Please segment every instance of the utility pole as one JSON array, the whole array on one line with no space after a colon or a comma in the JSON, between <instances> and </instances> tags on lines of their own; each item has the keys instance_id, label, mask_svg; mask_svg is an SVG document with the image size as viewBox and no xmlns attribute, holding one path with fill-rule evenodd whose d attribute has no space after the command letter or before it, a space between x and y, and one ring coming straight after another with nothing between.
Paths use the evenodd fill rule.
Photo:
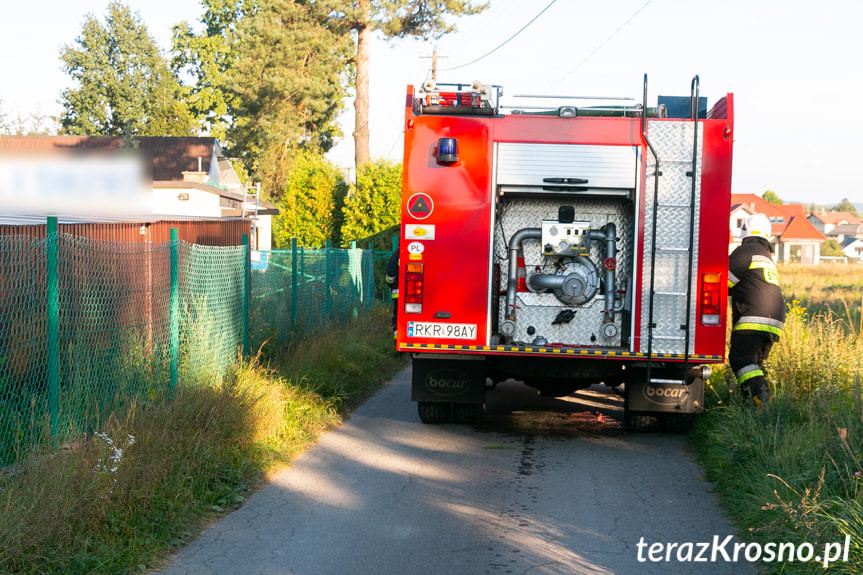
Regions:
<instances>
[{"instance_id":1,"label":"utility pole","mask_svg":"<svg viewBox=\"0 0 863 575\"><path fill-rule=\"evenodd\" d=\"M438 57L438 53L436 48L434 48L431 56L421 56L422 59L431 58L432 60L431 80L436 83L437 79L437 71ZM442 58L446 58L444 55Z\"/></svg>"}]
</instances>

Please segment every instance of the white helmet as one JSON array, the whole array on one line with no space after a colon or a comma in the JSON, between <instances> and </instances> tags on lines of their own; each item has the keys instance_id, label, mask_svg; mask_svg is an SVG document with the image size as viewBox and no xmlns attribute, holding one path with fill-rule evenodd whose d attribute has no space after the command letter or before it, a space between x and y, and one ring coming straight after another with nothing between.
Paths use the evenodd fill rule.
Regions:
<instances>
[{"instance_id":1,"label":"white helmet","mask_svg":"<svg viewBox=\"0 0 863 575\"><path fill-rule=\"evenodd\" d=\"M771 224L768 218L764 214L756 213L747 218L745 221L742 229L744 238L751 237L760 237L769 241L771 234Z\"/></svg>"}]
</instances>

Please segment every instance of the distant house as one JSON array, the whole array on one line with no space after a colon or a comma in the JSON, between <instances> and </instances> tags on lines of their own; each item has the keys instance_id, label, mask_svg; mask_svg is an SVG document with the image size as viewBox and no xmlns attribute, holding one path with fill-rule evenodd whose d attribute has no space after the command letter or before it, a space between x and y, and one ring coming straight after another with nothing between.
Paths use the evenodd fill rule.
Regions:
<instances>
[{"instance_id":1,"label":"distant house","mask_svg":"<svg viewBox=\"0 0 863 575\"><path fill-rule=\"evenodd\" d=\"M250 220L250 242L254 249L268 250L271 246L272 216L278 214L278 210L271 204L259 200L257 193L248 194L216 138L204 137L138 137L127 140L121 137L75 136L26 137L2 136L0 140L0 153L43 159L68 158L96 158L111 154L115 157L139 157L150 192L145 205L134 214L149 221L193 219L200 220L246 218ZM82 205L73 207L71 214L64 214L61 208L58 216L68 215L80 221L86 220L91 211L99 222L108 219L98 205L88 205L86 200L82 199ZM128 219L122 215L122 205L117 205L117 220Z\"/></svg>"},{"instance_id":2,"label":"distant house","mask_svg":"<svg viewBox=\"0 0 863 575\"><path fill-rule=\"evenodd\" d=\"M837 225L831 229L829 233L826 234L828 238L836 239L840 244L849 238L858 238L863 239L863 223L846 223Z\"/></svg>"},{"instance_id":3,"label":"distant house","mask_svg":"<svg viewBox=\"0 0 863 575\"><path fill-rule=\"evenodd\" d=\"M863 263L863 239L856 237L847 237L840 245L845 256L852 260Z\"/></svg>"},{"instance_id":4,"label":"distant house","mask_svg":"<svg viewBox=\"0 0 863 575\"><path fill-rule=\"evenodd\" d=\"M804 207L800 204L771 204L755 194L732 194L731 201L730 227L731 239L729 252L738 246L742 240L742 231L743 223L748 216L758 212L767 216L771 223L772 239L777 261L787 263L799 263L817 265L820 260L820 245L825 239L824 235L816 229L806 216Z\"/></svg>"},{"instance_id":5,"label":"distant house","mask_svg":"<svg viewBox=\"0 0 863 575\"><path fill-rule=\"evenodd\" d=\"M831 232L837 227L845 225L858 225L862 223L861 220L849 212L822 211L809 214L808 219L818 231L827 236L833 235Z\"/></svg>"}]
</instances>

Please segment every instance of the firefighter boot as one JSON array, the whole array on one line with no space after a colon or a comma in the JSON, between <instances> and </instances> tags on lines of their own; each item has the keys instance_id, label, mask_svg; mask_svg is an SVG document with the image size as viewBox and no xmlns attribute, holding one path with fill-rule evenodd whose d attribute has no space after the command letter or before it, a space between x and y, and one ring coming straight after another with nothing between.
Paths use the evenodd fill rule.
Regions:
<instances>
[{"instance_id":1,"label":"firefighter boot","mask_svg":"<svg viewBox=\"0 0 863 575\"><path fill-rule=\"evenodd\" d=\"M758 406L770 402L771 394L770 387L768 381L763 377L756 377L745 382L742 386L743 396L751 398Z\"/></svg>"}]
</instances>

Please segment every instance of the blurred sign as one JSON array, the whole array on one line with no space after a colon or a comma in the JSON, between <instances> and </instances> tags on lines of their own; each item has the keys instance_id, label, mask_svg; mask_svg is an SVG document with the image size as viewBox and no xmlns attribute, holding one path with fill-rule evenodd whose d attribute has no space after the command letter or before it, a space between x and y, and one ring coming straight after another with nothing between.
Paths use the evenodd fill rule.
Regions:
<instances>
[{"instance_id":1,"label":"blurred sign","mask_svg":"<svg viewBox=\"0 0 863 575\"><path fill-rule=\"evenodd\" d=\"M142 162L140 156L127 154L38 154L32 155L12 154L0 156L0 212L6 215L69 216L80 217L120 217L153 215L152 184L145 180Z\"/></svg>"}]
</instances>

